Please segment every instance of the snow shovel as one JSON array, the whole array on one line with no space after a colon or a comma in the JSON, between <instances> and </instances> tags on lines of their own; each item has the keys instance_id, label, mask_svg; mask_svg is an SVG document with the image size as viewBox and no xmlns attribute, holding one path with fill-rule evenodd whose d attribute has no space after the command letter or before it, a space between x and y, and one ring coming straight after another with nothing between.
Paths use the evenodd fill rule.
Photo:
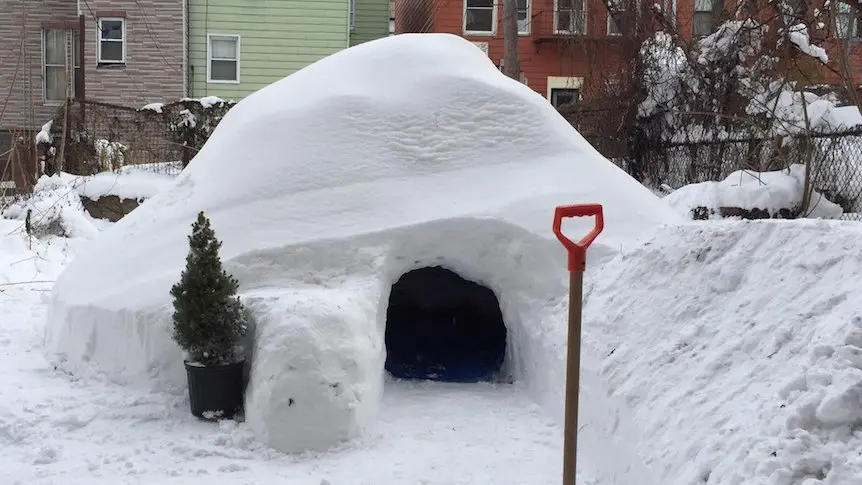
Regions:
<instances>
[{"instance_id":1,"label":"snow shovel","mask_svg":"<svg viewBox=\"0 0 862 485\"><path fill-rule=\"evenodd\" d=\"M586 252L589 246L602 231L604 226L602 204L580 204L556 207L553 225L553 232L568 252L568 270L570 274L570 282L565 401L563 474L563 485L575 485L577 464L578 405L579 393L583 284L583 273L586 267ZM595 227L582 239L577 244L562 234L561 226L563 218L586 217L595 216Z\"/></svg>"}]
</instances>

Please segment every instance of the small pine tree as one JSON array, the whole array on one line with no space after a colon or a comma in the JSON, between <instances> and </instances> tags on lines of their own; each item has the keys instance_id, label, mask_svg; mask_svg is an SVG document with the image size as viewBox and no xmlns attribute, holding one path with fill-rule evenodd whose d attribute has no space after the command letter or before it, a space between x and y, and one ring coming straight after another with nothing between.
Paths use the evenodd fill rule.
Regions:
<instances>
[{"instance_id":1,"label":"small pine tree","mask_svg":"<svg viewBox=\"0 0 862 485\"><path fill-rule=\"evenodd\" d=\"M189 238L190 250L186 259L186 267L179 282L172 287L170 292L174 299L173 323L174 327L173 338L189 355L191 361L207 365L227 364L237 361L236 347L247 331L247 323L243 306L237 294L238 281L222 269L219 251L222 244L216 237L208 218L200 211Z\"/></svg>"}]
</instances>

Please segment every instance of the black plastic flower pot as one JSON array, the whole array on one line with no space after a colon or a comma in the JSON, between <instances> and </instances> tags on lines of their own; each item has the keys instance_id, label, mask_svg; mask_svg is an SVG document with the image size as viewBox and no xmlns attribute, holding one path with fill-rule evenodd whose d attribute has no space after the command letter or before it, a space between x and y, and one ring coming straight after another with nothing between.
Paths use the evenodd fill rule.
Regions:
<instances>
[{"instance_id":1,"label":"black plastic flower pot","mask_svg":"<svg viewBox=\"0 0 862 485\"><path fill-rule=\"evenodd\" d=\"M186 362L185 366L187 373L191 413L196 417L207 420L229 419L233 417L242 409L244 396L244 361L229 364L208 366Z\"/></svg>"}]
</instances>

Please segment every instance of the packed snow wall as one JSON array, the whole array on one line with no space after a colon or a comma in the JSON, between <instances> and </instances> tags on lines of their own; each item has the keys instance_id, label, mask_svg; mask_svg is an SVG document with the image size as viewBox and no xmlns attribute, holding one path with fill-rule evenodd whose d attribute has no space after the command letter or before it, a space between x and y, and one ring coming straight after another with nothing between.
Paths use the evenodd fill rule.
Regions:
<instances>
[{"instance_id":1,"label":"packed snow wall","mask_svg":"<svg viewBox=\"0 0 862 485\"><path fill-rule=\"evenodd\" d=\"M555 205L583 202L604 203L606 229L589 253L593 263L613 255L647 229L681 219L651 193L597 153L543 98L522 84L503 76L479 49L456 35L400 35L359 45L322 60L245 98L226 115L209 140L173 185L115 224L72 262L58 280L51 297L46 335L47 348L72 373L95 371L119 381L183 389L182 355L170 339L170 289L184 266L189 229L199 210L205 210L223 244L222 256L228 270L235 274L259 327L248 346L252 349L246 419L263 441L283 451L322 449L357 435L375 419L383 380L385 315L391 285L410 269L438 264L491 288L497 295L508 333L505 369L526 385L556 416L562 405L558 359L565 312L553 304L565 296L565 253L550 231ZM570 230L583 232L593 221L579 221ZM348 79L352 82L332 85L331 79Z\"/></svg>"},{"instance_id":2,"label":"packed snow wall","mask_svg":"<svg viewBox=\"0 0 862 485\"><path fill-rule=\"evenodd\" d=\"M792 221L716 221L662 228L634 249L627 249L588 280L584 343L601 357L599 370L606 376L610 399L628 403L633 423L643 432L641 454L664 485L703 483L719 485L766 483L792 485L861 483L858 427L862 419L862 309L859 276L862 272L862 228L858 223L796 220Z\"/></svg>"}]
</instances>

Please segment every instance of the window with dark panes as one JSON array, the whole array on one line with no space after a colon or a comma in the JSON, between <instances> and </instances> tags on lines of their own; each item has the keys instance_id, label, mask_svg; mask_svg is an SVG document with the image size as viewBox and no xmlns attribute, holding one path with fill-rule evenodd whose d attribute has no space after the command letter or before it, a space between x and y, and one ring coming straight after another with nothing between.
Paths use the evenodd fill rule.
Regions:
<instances>
[{"instance_id":1,"label":"window with dark panes","mask_svg":"<svg viewBox=\"0 0 862 485\"><path fill-rule=\"evenodd\" d=\"M585 34L586 32L586 18L583 0L557 0L557 7L555 13L555 32Z\"/></svg>"},{"instance_id":2,"label":"window with dark panes","mask_svg":"<svg viewBox=\"0 0 862 485\"><path fill-rule=\"evenodd\" d=\"M494 25L496 18L494 0L465 0L464 27L465 32L474 32L489 33L494 31Z\"/></svg>"},{"instance_id":3,"label":"window with dark panes","mask_svg":"<svg viewBox=\"0 0 862 485\"><path fill-rule=\"evenodd\" d=\"M714 0L695 0L695 10L693 16L693 35L696 37L704 37L713 33L715 29L715 21Z\"/></svg>"},{"instance_id":4,"label":"window with dark panes","mask_svg":"<svg viewBox=\"0 0 862 485\"><path fill-rule=\"evenodd\" d=\"M555 88L551 90L551 103L555 108L559 109L564 106L578 103L580 99L580 94L578 89L564 88Z\"/></svg>"},{"instance_id":5,"label":"window with dark panes","mask_svg":"<svg viewBox=\"0 0 862 485\"><path fill-rule=\"evenodd\" d=\"M125 20L118 18L116 19L99 19L99 36L98 63L125 63L125 44L126 38Z\"/></svg>"}]
</instances>

